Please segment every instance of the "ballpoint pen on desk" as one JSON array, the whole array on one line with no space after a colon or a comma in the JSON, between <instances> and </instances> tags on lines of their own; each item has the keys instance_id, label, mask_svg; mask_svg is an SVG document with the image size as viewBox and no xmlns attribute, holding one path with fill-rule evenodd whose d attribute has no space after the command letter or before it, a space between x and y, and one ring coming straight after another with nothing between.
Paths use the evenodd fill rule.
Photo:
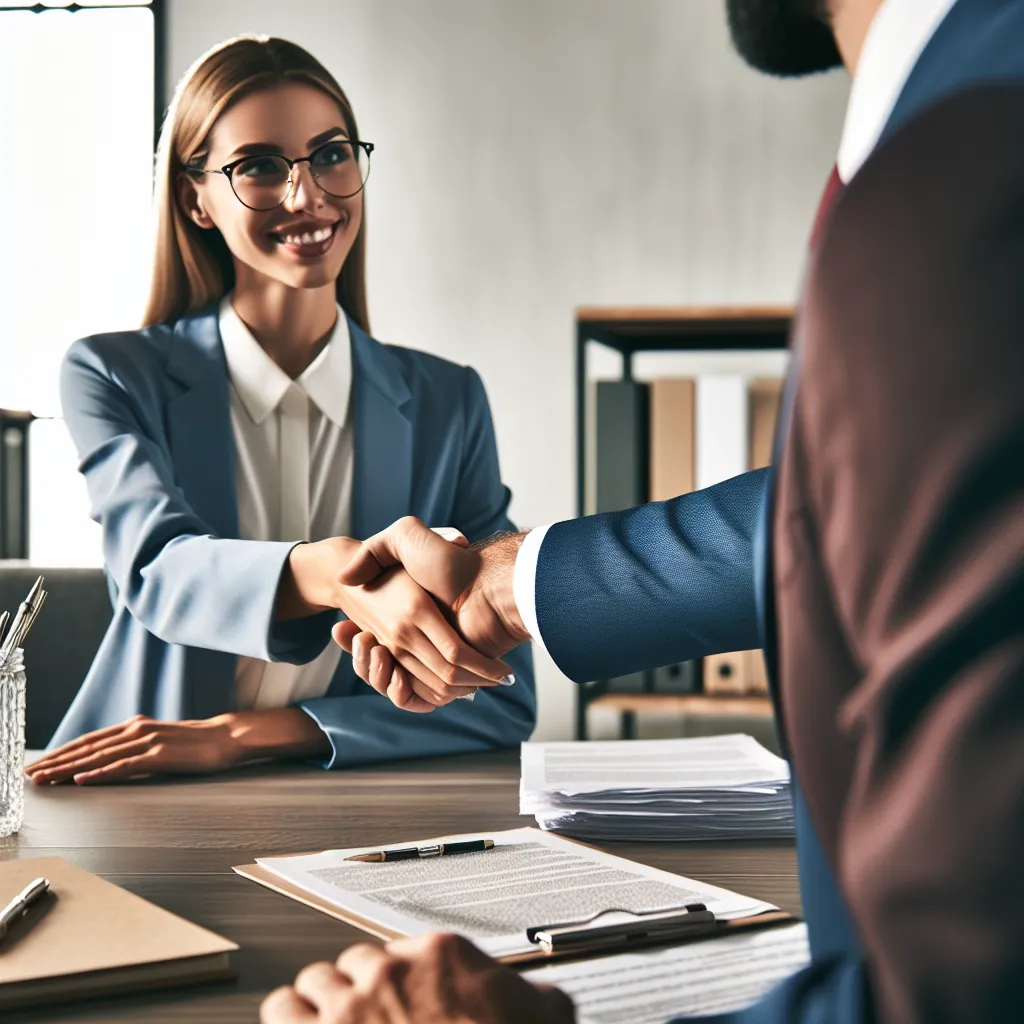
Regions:
<instances>
[{"instance_id":1,"label":"ballpoint pen on desk","mask_svg":"<svg viewBox=\"0 0 1024 1024\"><path fill-rule=\"evenodd\" d=\"M5 937L11 925L25 915L30 908L41 900L43 896L50 891L50 882L45 878L40 877L36 879L23 889L0 913L0 940Z\"/></svg>"},{"instance_id":2,"label":"ballpoint pen on desk","mask_svg":"<svg viewBox=\"0 0 1024 1024\"><path fill-rule=\"evenodd\" d=\"M6 663L13 651L21 647L39 612L48 593L43 588L44 579L40 575L31 589L25 601L20 605L6 637L0 645L0 668Z\"/></svg>"},{"instance_id":3,"label":"ballpoint pen on desk","mask_svg":"<svg viewBox=\"0 0 1024 1024\"><path fill-rule=\"evenodd\" d=\"M409 859L426 858L484 851L494 848L494 841L488 839L461 842L434 844L429 846L379 851L347 857L345 861L372 862L389 862Z\"/></svg>"}]
</instances>

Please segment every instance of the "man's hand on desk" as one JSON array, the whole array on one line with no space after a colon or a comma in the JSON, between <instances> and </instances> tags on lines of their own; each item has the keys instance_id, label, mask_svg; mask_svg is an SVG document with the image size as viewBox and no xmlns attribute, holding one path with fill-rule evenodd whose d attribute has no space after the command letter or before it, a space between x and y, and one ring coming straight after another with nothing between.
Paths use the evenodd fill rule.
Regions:
<instances>
[{"instance_id":1,"label":"man's hand on desk","mask_svg":"<svg viewBox=\"0 0 1024 1024\"><path fill-rule=\"evenodd\" d=\"M311 717L297 707L228 713L200 721L161 721L140 715L118 724L84 735L48 753L26 767L26 775L37 784L73 782L82 785L118 782L157 775L213 774L256 759L297 757L326 758L331 752L330 741Z\"/></svg>"},{"instance_id":2,"label":"man's hand on desk","mask_svg":"<svg viewBox=\"0 0 1024 1024\"><path fill-rule=\"evenodd\" d=\"M452 935L433 934L393 941L383 948L365 943L348 948L334 964L320 963L307 966L297 977L294 985L277 989L264 1000L261 1009L261 1024L500 1024L571 1024L576 1019L571 999L558 989L538 987L522 979L511 969L495 962L466 940Z\"/></svg>"},{"instance_id":3,"label":"man's hand on desk","mask_svg":"<svg viewBox=\"0 0 1024 1024\"><path fill-rule=\"evenodd\" d=\"M344 585L369 585L399 564L410 577L437 600L466 642L488 657L498 658L529 637L514 601L514 565L523 534L505 534L468 548L445 540L414 517L406 517L364 542L339 579ZM334 630L335 641L352 654L355 671L367 683L406 710L433 710L422 705L434 696L425 682L396 661L397 650L372 631L351 621L339 623Z\"/></svg>"}]
</instances>

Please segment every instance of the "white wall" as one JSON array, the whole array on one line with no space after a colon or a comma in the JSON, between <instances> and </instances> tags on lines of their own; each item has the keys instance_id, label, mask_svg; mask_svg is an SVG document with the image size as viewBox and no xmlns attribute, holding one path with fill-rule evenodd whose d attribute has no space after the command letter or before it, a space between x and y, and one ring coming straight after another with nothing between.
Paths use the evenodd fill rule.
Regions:
<instances>
[{"instance_id":1,"label":"white wall","mask_svg":"<svg viewBox=\"0 0 1024 1024\"><path fill-rule=\"evenodd\" d=\"M495 417L504 478L514 492L513 518L529 526L574 515L573 310L581 304L785 303L794 300L811 217L837 147L848 85L842 73L799 82L770 80L747 69L730 50L721 0L287 0L168 0L169 87L203 50L229 35L253 31L285 36L309 48L338 77L353 104L362 136L378 145L368 189L370 311L375 336L475 365L486 383ZM574 687L539 653L540 738L570 736Z\"/></svg>"}]
</instances>

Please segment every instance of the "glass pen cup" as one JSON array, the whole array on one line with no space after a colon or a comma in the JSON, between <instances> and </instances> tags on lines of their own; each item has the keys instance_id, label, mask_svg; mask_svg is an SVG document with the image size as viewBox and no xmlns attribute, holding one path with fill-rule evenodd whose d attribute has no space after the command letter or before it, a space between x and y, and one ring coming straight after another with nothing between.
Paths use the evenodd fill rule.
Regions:
<instances>
[{"instance_id":1,"label":"glass pen cup","mask_svg":"<svg viewBox=\"0 0 1024 1024\"><path fill-rule=\"evenodd\" d=\"M0 838L19 832L23 821L24 797L25 715L25 698L26 680L22 649L15 649L0 669Z\"/></svg>"}]
</instances>

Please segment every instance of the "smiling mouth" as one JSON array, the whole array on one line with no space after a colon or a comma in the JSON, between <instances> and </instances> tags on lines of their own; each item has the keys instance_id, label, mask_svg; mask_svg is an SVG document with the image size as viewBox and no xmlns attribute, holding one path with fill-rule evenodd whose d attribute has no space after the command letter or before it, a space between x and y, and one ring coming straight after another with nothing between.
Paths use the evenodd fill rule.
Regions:
<instances>
[{"instance_id":1,"label":"smiling mouth","mask_svg":"<svg viewBox=\"0 0 1024 1024\"><path fill-rule=\"evenodd\" d=\"M322 255L329 249L338 230L341 225L341 221L311 231L297 232L289 231L269 233L270 238L279 246L291 252L304 257Z\"/></svg>"}]
</instances>

